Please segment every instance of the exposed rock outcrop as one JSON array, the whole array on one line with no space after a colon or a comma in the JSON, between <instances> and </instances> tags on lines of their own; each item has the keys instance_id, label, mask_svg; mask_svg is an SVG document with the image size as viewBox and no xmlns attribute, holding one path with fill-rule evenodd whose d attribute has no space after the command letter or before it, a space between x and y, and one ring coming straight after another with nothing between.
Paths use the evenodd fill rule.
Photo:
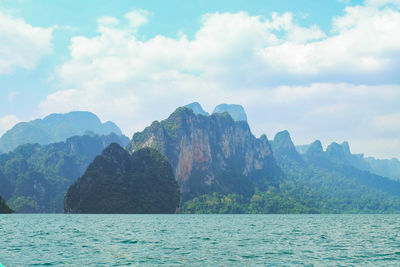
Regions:
<instances>
[{"instance_id":1,"label":"exposed rock outcrop","mask_svg":"<svg viewBox=\"0 0 400 267\"><path fill-rule=\"evenodd\" d=\"M168 158L174 170L175 175L185 199L210 192L252 194L255 187L264 188L268 185L276 184L281 176L281 171L275 162L269 142L265 136L258 139L252 134L246 121L234 121L228 113L215 113L208 117L195 114L190 108L180 107L166 119L161 122L156 121L142 132L136 133L133 137L129 147L129 151L135 151L144 147L151 147L156 149Z\"/></svg>"}]
</instances>

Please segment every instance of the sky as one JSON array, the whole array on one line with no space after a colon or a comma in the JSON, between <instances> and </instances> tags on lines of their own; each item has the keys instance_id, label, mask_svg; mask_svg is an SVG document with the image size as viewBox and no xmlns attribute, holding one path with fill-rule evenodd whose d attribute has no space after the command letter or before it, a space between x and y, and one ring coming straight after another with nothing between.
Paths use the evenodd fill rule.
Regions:
<instances>
[{"instance_id":1,"label":"sky","mask_svg":"<svg viewBox=\"0 0 400 267\"><path fill-rule=\"evenodd\" d=\"M114 121L127 136L142 130L153 121L164 119L178 107L196 101L209 113L220 103L241 104L246 110L250 126L256 137L264 133L271 139L280 130L289 130L295 144L307 144L319 138L325 147L331 142L349 141L352 152L380 158L400 157L400 0L331 0L319 1L311 0L195 1L73 0L0 0L0 135L19 122L40 118L52 113L63 113L75 110L88 110L98 115L101 121Z\"/></svg>"}]
</instances>

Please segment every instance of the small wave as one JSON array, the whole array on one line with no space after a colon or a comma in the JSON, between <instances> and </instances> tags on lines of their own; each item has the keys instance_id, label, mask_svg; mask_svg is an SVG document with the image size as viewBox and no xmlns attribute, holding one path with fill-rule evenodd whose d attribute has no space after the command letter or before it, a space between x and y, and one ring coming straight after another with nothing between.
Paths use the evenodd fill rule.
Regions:
<instances>
[{"instance_id":1,"label":"small wave","mask_svg":"<svg viewBox=\"0 0 400 267\"><path fill-rule=\"evenodd\" d=\"M139 242L136 240L124 240L119 243L128 244L135 244Z\"/></svg>"}]
</instances>

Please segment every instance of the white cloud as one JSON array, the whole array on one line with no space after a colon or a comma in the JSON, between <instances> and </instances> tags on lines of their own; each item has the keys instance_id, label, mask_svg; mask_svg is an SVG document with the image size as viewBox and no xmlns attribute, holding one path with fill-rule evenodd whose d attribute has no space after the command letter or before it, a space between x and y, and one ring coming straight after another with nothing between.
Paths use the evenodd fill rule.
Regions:
<instances>
[{"instance_id":1,"label":"white cloud","mask_svg":"<svg viewBox=\"0 0 400 267\"><path fill-rule=\"evenodd\" d=\"M387 5L392 5L400 7L400 0L366 0L365 3L365 5L370 6L379 7Z\"/></svg>"},{"instance_id":2,"label":"white cloud","mask_svg":"<svg viewBox=\"0 0 400 267\"><path fill-rule=\"evenodd\" d=\"M183 34L175 38L159 35L146 40L137 39L135 29L147 22L148 14L128 13L129 26L99 23L98 35L94 37L76 36L71 39L71 59L59 67L56 74L60 81L60 90L48 96L40 105L40 111L43 115L53 112L64 112L76 109L93 111L104 119L116 121L128 135L146 126L156 119L163 119L178 106L194 101L200 101L210 112L217 103L226 102L244 104L253 130L258 134L265 133L270 134L283 129L290 130L297 143L306 143L318 138L325 142L332 141L349 140L356 152L375 153L377 148L366 141L362 144L357 140L371 140L382 134L372 122L375 117L399 112L400 87L396 84L400 59L400 12L389 7L358 6L345 8L345 14L334 19L332 33L326 34L316 25L305 27L297 23L292 13L274 14L269 17L251 16L244 12L208 14L202 17L201 26L192 39ZM389 139L395 138L392 134Z\"/></svg>"},{"instance_id":3,"label":"white cloud","mask_svg":"<svg viewBox=\"0 0 400 267\"><path fill-rule=\"evenodd\" d=\"M336 17L334 21L334 34L319 41L302 44L295 44L287 41L275 46L266 47L258 51L259 56L263 58L266 65L270 67L279 76L287 75L288 80L298 77L298 79L332 81L339 78L345 81L356 83L362 83L391 82L397 75L392 72L399 67L400 57L400 36L397 31L400 27L400 12L387 8L382 10L371 7L355 6L357 7L346 7L344 16Z\"/></svg>"},{"instance_id":4,"label":"white cloud","mask_svg":"<svg viewBox=\"0 0 400 267\"><path fill-rule=\"evenodd\" d=\"M294 43L307 43L308 41L317 40L324 38L326 36L324 32L322 32L318 26L314 25L309 28L300 27L296 25L294 25L288 32L287 36L287 40Z\"/></svg>"},{"instance_id":5,"label":"white cloud","mask_svg":"<svg viewBox=\"0 0 400 267\"><path fill-rule=\"evenodd\" d=\"M34 27L28 24L21 19L15 18L0 11L0 74L12 74L18 66L19 67L29 69L34 68L43 56L52 52L52 28L48 28Z\"/></svg>"},{"instance_id":6,"label":"white cloud","mask_svg":"<svg viewBox=\"0 0 400 267\"><path fill-rule=\"evenodd\" d=\"M20 119L13 115L5 115L7 116L0 117L0 136L4 134L7 130L11 129L14 125L21 121Z\"/></svg>"},{"instance_id":7,"label":"white cloud","mask_svg":"<svg viewBox=\"0 0 400 267\"><path fill-rule=\"evenodd\" d=\"M110 26L117 25L119 24L119 20L117 18L110 16L105 16L101 17L97 20L98 24L102 25L106 25Z\"/></svg>"},{"instance_id":8,"label":"white cloud","mask_svg":"<svg viewBox=\"0 0 400 267\"><path fill-rule=\"evenodd\" d=\"M148 22L148 20L149 12L145 10L133 10L125 15L125 17L129 22L130 26L134 29L136 29L142 26Z\"/></svg>"}]
</instances>

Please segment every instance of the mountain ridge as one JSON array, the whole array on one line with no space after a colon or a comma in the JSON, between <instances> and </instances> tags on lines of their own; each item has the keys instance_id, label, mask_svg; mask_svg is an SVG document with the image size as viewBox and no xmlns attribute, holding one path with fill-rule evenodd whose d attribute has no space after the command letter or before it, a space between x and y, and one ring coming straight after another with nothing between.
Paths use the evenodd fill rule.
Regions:
<instances>
[{"instance_id":1,"label":"mountain ridge","mask_svg":"<svg viewBox=\"0 0 400 267\"><path fill-rule=\"evenodd\" d=\"M69 185L82 175L92 160L109 144L113 142L118 142L123 145L126 145L127 140L120 136L113 134L106 136L101 136L93 135L76 136L68 138L65 142L52 143L47 145L31 144L27 144L19 146L11 152L0 155L0 193L15 212L41 213L46 212L50 213L57 212L62 212L63 200L66 191Z\"/></svg>"},{"instance_id":2,"label":"mountain ridge","mask_svg":"<svg viewBox=\"0 0 400 267\"><path fill-rule=\"evenodd\" d=\"M121 130L113 122L109 121L102 123L98 117L93 113L86 111L74 111L67 113L54 113L47 116L42 119L37 119L26 122L20 122L4 133L0 138L0 153L5 153L11 151L19 145L29 143L33 144L36 143L44 145L52 143L64 141L69 137L83 135L86 131L90 131L100 135L106 135L113 132L117 135L122 135Z\"/></svg>"},{"instance_id":3,"label":"mountain ridge","mask_svg":"<svg viewBox=\"0 0 400 267\"><path fill-rule=\"evenodd\" d=\"M276 183L277 177L281 175L279 169L276 165L269 142L265 137L257 139L251 132L248 124L244 121L234 121L228 113L218 113L208 116L196 115L190 108L180 107L173 112L167 119L160 122L156 121L142 131L134 134L128 149L132 151L145 147L153 147L168 158L172 165L178 182L181 187L182 193L190 198L206 192L238 192L251 195L254 190L254 184L263 187L270 183ZM236 182L242 186L230 185ZM232 176L232 180L228 182L227 178Z\"/></svg>"}]
</instances>

